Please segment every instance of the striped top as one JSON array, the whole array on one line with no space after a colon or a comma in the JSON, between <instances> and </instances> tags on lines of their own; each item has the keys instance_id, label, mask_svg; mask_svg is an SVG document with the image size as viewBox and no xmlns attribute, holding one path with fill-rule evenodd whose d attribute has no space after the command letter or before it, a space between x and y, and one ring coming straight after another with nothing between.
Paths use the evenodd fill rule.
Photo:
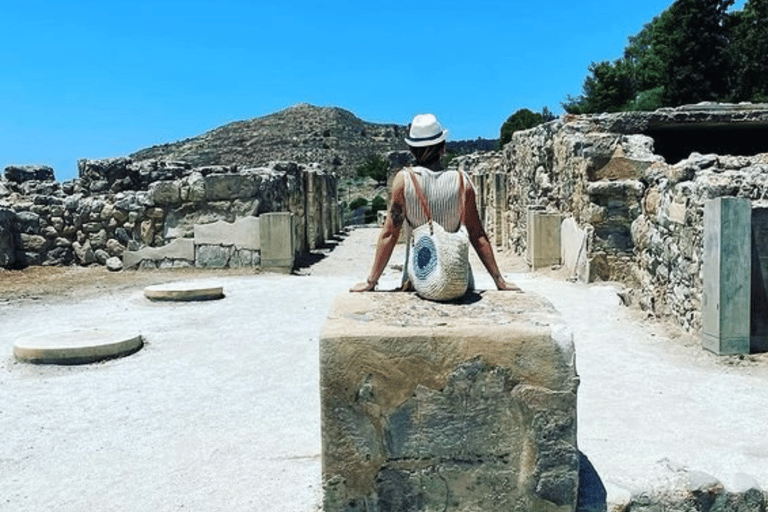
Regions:
<instances>
[{"instance_id":1,"label":"striped top","mask_svg":"<svg viewBox=\"0 0 768 512\"><path fill-rule=\"evenodd\" d=\"M447 232L456 232L461 225L458 171L441 171L437 172L416 165L413 169L414 174L422 188L429 204L434 221L441 225ZM405 181L405 195L406 219L413 228L417 227L427 222L411 179L406 170ZM465 190L473 185L465 172L463 178Z\"/></svg>"}]
</instances>

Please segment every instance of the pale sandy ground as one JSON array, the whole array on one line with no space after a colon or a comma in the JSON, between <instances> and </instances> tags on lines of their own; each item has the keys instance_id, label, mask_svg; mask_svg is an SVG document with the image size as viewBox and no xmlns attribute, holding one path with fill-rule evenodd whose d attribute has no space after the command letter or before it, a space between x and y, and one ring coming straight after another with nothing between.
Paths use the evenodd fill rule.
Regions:
<instances>
[{"instance_id":1,"label":"pale sandy ground","mask_svg":"<svg viewBox=\"0 0 768 512\"><path fill-rule=\"evenodd\" d=\"M366 276L372 259L376 229L354 230L329 256L297 275L215 275L202 281L224 285L225 300L182 304L153 303L143 298L144 275L134 285L85 296L45 297L35 300L0 299L0 510L12 512L72 511L316 511L320 498L320 437L317 341L332 299ZM505 258L501 268L528 293L540 293L553 301L574 333L581 384L579 392L579 446L594 465L607 488L610 502L626 499L630 493L663 487L687 472L706 471L736 491L749 477L768 490L768 436L766 427L768 360L765 355L721 358L702 351L696 341L620 305L617 285L569 283L557 272L527 273L516 259ZM34 366L13 361L13 341L24 335L104 326L143 334L148 344L139 352L126 358L80 367ZM390 268L381 283L383 288L395 287L398 271ZM476 267L478 288L488 288L491 283L485 272ZM399 248L391 263L400 264Z\"/></svg>"}]
</instances>

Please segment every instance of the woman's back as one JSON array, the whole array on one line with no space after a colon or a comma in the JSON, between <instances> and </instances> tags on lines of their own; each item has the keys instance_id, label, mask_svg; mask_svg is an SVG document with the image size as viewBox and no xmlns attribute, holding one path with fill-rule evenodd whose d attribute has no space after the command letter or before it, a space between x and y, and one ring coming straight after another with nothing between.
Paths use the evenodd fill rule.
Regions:
<instances>
[{"instance_id":1,"label":"woman's back","mask_svg":"<svg viewBox=\"0 0 768 512\"><path fill-rule=\"evenodd\" d=\"M429 204L433 220L442 226L446 231L454 232L459 229L461 222L460 214L459 177L458 171L446 171L436 172L423 167L414 167L413 172L423 190ZM414 228L428 222L421 206L413 183L405 170L405 188L406 218ZM465 176L463 181L465 189L472 186Z\"/></svg>"}]
</instances>

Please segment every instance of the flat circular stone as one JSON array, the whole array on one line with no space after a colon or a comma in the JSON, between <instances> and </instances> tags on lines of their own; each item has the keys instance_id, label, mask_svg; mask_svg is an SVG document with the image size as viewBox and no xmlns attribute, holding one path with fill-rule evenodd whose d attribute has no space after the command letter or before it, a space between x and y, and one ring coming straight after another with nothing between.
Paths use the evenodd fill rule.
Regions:
<instances>
[{"instance_id":1,"label":"flat circular stone","mask_svg":"<svg viewBox=\"0 0 768 512\"><path fill-rule=\"evenodd\" d=\"M223 287L219 286L203 285L199 283L166 283L168 284L153 285L149 286L144 289L144 296L152 300L173 301L191 301L214 300L224 298Z\"/></svg>"},{"instance_id":2,"label":"flat circular stone","mask_svg":"<svg viewBox=\"0 0 768 512\"><path fill-rule=\"evenodd\" d=\"M94 329L92 330L78 330L61 333L52 333L29 336L17 339L14 345L14 355L20 361L43 364L61 364L66 365L85 364L107 359L129 355L139 350L143 345L143 340L140 334L127 335L104 330Z\"/></svg>"}]
</instances>

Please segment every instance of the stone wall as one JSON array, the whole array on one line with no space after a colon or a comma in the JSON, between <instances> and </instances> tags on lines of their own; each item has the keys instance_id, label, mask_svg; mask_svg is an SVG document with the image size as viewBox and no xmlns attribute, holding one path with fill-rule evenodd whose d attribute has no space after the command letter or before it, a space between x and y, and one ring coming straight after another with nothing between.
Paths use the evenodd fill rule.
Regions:
<instances>
[{"instance_id":1,"label":"stone wall","mask_svg":"<svg viewBox=\"0 0 768 512\"><path fill-rule=\"evenodd\" d=\"M664 157L655 153L655 139L645 133L663 134L669 146L673 126L701 123L711 130L714 124L735 124L745 130L766 124L768 111L736 107L730 113L704 105L653 113L569 116L514 134L512 140L502 151L458 158L456 164L471 174L479 192L478 202L488 231L498 247L508 248L523 256L527 250L527 211L532 208L559 213L587 239L582 264L587 270L571 269L574 277L581 276L586 280L611 280L623 282L631 288L626 298L656 315L671 317L688 331L697 332L701 327L703 207L706 200L728 196L751 198L754 209L764 209L768 203L768 152L751 156L722 156L694 152L680 162L667 162ZM505 200L499 203L498 194L506 194Z\"/></svg>"},{"instance_id":2,"label":"stone wall","mask_svg":"<svg viewBox=\"0 0 768 512\"><path fill-rule=\"evenodd\" d=\"M336 176L315 166L290 163L274 163L262 168L239 169L235 166L211 166L194 168L183 162L146 161L134 164L128 157L103 160L83 160L79 162L80 179L59 183L53 180L53 174L36 167L6 168L5 179L0 181L0 267L20 267L35 265L105 264L111 259L111 267L116 267L124 252L150 247L162 247L175 240L193 238L194 226L220 221L229 222L270 212L291 211L297 218L294 236L298 253L319 246L340 229Z\"/></svg>"}]
</instances>

